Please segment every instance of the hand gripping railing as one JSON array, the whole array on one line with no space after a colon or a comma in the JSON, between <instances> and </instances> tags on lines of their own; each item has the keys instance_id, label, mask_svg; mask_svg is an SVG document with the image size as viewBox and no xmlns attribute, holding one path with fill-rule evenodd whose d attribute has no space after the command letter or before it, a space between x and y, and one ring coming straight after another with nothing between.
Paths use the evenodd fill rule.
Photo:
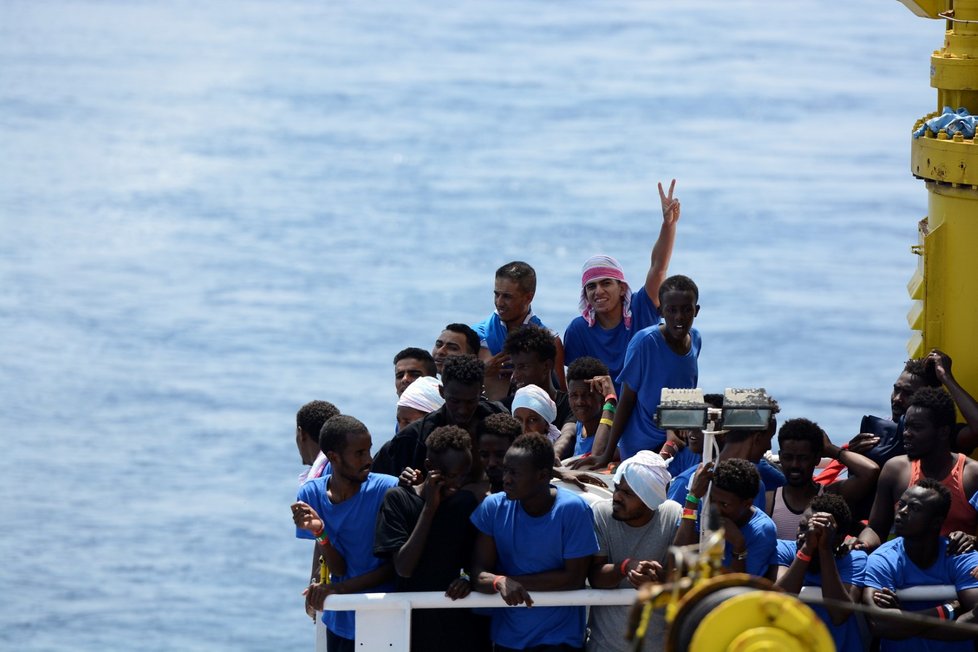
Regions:
<instances>
[{"instance_id":1,"label":"hand gripping railing","mask_svg":"<svg viewBox=\"0 0 978 652\"><path fill-rule=\"evenodd\" d=\"M441 592L405 592L391 593L339 594L327 596L323 610L338 611L356 611L356 646L358 650L381 650L389 652L408 652L410 645L411 609L489 608L528 608L523 605L508 607L498 594L471 593L465 598L453 601ZM583 589L568 591L532 591L533 607L580 606L628 606L636 600L637 592L632 589L618 589L608 590ZM321 618L317 618L316 639L316 652L326 652L326 631Z\"/></svg>"}]
</instances>

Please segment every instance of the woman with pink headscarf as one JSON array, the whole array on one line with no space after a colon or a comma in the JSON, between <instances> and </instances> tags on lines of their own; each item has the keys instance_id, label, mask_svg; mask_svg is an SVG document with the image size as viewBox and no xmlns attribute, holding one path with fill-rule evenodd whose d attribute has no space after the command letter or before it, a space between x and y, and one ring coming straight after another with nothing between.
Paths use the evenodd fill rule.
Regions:
<instances>
[{"instance_id":1,"label":"woman with pink headscarf","mask_svg":"<svg viewBox=\"0 0 978 652\"><path fill-rule=\"evenodd\" d=\"M633 293L618 260L606 255L595 255L586 261L582 270L582 284L579 305L580 316L575 318L564 333L565 364L569 365L579 357L590 356L597 358L607 365L616 388L620 392L619 375L623 367L626 348L633 335L642 329L659 323L659 288L666 276L676 236L676 228L680 215L680 200L672 198L676 183L673 178L667 195L663 190L662 183L658 184L663 216L659 236L651 252L651 263L643 286Z\"/></svg>"}]
</instances>

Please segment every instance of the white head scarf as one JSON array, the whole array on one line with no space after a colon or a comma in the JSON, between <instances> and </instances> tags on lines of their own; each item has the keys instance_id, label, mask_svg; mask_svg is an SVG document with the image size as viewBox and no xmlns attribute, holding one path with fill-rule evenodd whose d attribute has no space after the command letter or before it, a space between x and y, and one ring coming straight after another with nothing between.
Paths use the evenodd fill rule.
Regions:
<instances>
[{"instance_id":1,"label":"white head scarf","mask_svg":"<svg viewBox=\"0 0 978 652\"><path fill-rule=\"evenodd\" d=\"M406 406L428 414L440 408L445 402L439 391L441 383L436 377L424 376L411 383L402 393L396 407Z\"/></svg>"},{"instance_id":2,"label":"white head scarf","mask_svg":"<svg viewBox=\"0 0 978 652\"><path fill-rule=\"evenodd\" d=\"M653 510L657 509L667 498L667 488L671 478L666 461L657 454L646 450L642 450L619 465L614 476L614 483L618 484L623 477L630 487L639 497L646 506Z\"/></svg>"},{"instance_id":3,"label":"white head scarf","mask_svg":"<svg viewBox=\"0 0 978 652\"><path fill-rule=\"evenodd\" d=\"M549 425L547 436L553 443L560 437L560 431L552 423L556 416L556 405L544 389L532 384L518 389L514 396L511 408L513 413L520 407L529 409L542 417Z\"/></svg>"}]
</instances>

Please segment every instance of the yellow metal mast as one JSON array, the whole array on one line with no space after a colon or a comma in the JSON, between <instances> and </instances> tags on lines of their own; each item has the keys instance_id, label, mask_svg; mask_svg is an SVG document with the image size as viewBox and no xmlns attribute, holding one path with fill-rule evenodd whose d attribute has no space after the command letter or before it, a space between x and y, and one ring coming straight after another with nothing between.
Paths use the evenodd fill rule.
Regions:
<instances>
[{"instance_id":1,"label":"yellow metal mast","mask_svg":"<svg viewBox=\"0 0 978 652\"><path fill-rule=\"evenodd\" d=\"M919 243L912 251L919 256L917 269L908 285L912 306L907 318L913 333L907 348L911 357L921 357L934 347L943 350L953 358L953 373L958 382L973 394L978 388L978 143L959 134L949 138L943 130L936 135L928 133L911 141L911 170L914 176L925 180L928 193L928 214L919 224ZM918 16L946 20L944 46L932 54L930 70L930 85L937 89L937 111L918 120L915 131L927 120L941 114L944 107L965 108L972 115L978 114L978 0L900 0Z\"/></svg>"}]
</instances>

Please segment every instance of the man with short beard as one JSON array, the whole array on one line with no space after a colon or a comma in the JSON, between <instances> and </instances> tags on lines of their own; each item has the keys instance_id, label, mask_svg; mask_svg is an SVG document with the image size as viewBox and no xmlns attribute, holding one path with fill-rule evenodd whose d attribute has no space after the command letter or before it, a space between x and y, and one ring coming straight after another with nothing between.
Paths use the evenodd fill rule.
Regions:
<instances>
[{"instance_id":1,"label":"man with short beard","mask_svg":"<svg viewBox=\"0 0 978 652\"><path fill-rule=\"evenodd\" d=\"M951 397L941 389L927 387L918 390L911 398L905 414L903 440L906 454L891 458L881 470L875 500L870 514L869 525L858 537L870 549L874 549L886 540L894 520L894 506L903 492L922 478L930 478L938 481L949 489L951 497L951 509L941 528L942 537L958 530L972 536L978 525L978 513L969 503L969 498L978 491L978 464L961 453L952 453L951 436L955 423L955 409Z\"/></svg>"},{"instance_id":2,"label":"man with short beard","mask_svg":"<svg viewBox=\"0 0 978 652\"><path fill-rule=\"evenodd\" d=\"M306 610L321 611L326 597L334 593L358 593L370 590L385 591L393 588L393 566L373 556L373 539L377 515L387 490L397 485L397 477L371 473L371 437L365 425L351 416L338 415L325 422L320 437L320 445L331 466L331 473L302 484L292 508L297 538L314 539L320 544L330 571L330 583L320 583L318 577L313 578L306 595ZM327 629L327 651L332 652L353 652L355 642L355 620L353 612L330 612L323 613L323 621Z\"/></svg>"},{"instance_id":3,"label":"man with short beard","mask_svg":"<svg viewBox=\"0 0 978 652\"><path fill-rule=\"evenodd\" d=\"M656 453L642 451L620 464L614 476L615 491L612 500L594 503L592 507L599 549L593 558L589 574L590 586L601 589L637 588L646 583L663 581L667 552L675 534L683 510L679 504L666 498L666 490L670 477L666 462ZM634 648L623 636L627 628L628 607L592 606L589 618L590 636L586 644L589 651L625 652ZM641 649L646 652L663 649L665 623L662 611L656 611L653 615Z\"/></svg>"},{"instance_id":4,"label":"man with short beard","mask_svg":"<svg viewBox=\"0 0 978 652\"><path fill-rule=\"evenodd\" d=\"M835 446L817 423L803 418L787 420L782 426L778 435L779 449L779 460L787 481L786 485L767 492L766 501L766 511L775 523L779 540L791 540L796 536L802 515L813 499L823 493L840 495L849 504L857 504L874 491L880 468L871 460L857 453ZM848 469L848 477L825 486L813 481L813 472L823 455L839 461Z\"/></svg>"}]
</instances>

